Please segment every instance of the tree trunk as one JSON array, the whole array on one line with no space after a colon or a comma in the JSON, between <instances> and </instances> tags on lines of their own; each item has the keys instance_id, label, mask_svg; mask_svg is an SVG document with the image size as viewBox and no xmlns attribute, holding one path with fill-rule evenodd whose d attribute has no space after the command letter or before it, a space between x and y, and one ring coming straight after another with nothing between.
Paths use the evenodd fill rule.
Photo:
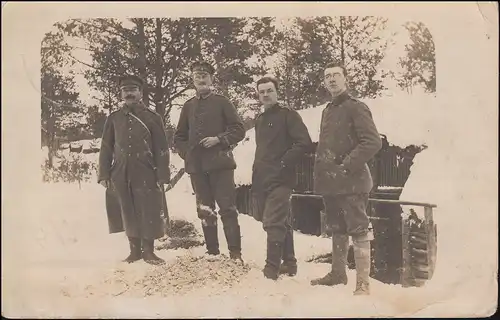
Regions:
<instances>
[{"instance_id":1,"label":"tree trunk","mask_svg":"<svg viewBox=\"0 0 500 320\"><path fill-rule=\"evenodd\" d=\"M144 19L137 19L138 41L138 48L139 46L138 54L139 56L138 63L139 61L138 68L140 76L145 82L143 90L143 101L146 106L149 107L149 88L147 82L147 70L146 47L146 38L144 28Z\"/></svg>"},{"instance_id":2,"label":"tree trunk","mask_svg":"<svg viewBox=\"0 0 500 320\"><path fill-rule=\"evenodd\" d=\"M161 115L163 120L165 113L165 106L163 102L163 96L164 94L162 85L164 73L163 69L162 44L162 31L161 33L162 25L162 19L156 17L155 40L155 79L156 83L154 95L155 104L155 108L157 112Z\"/></svg>"},{"instance_id":3,"label":"tree trunk","mask_svg":"<svg viewBox=\"0 0 500 320\"><path fill-rule=\"evenodd\" d=\"M289 61L288 50L289 34L288 29L284 32L286 32L285 41L285 60L286 58L285 65L285 100L287 105L290 106L290 93L289 95L290 89L290 74Z\"/></svg>"},{"instance_id":4,"label":"tree trunk","mask_svg":"<svg viewBox=\"0 0 500 320\"><path fill-rule=\"evenodd\" d=\"M345 65L345 52L344 33L344 17L340 17L340 42L341 58L341 62L344 67Z\"/></svg>"},{"instance_id":5,"label":"tree trunk","mask_svg":"<svg viewBox=\"0 0 500 320\"><path fill-rule=\"evenodd\" d=\"M53 102L49 102L50 108L49 117L47 125L48 149L48 166L49 168L53 168L53 160L55 153L55 136L56 138L55 129L55 116L54 107L52 103Z\"/></svg>"}]
</instances>

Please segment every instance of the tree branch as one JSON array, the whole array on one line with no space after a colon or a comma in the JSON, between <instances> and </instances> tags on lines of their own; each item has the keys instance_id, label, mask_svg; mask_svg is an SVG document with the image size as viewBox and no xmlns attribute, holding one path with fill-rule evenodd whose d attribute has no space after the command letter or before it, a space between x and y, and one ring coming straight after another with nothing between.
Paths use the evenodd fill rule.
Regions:
<instances>
[{"instance_id":1,"label":"tree branch","mask_svg":"<svg viewBox=\"0 0 500 320\"><path fill-rule=\"evenodd\" d=\"M103 71L107 71L103 68L99 68L97 67L82 61L76 58L71 54L69 54L69 57L75 61L79 63L95 70Z\"/></svg>"},{"instance_id":2,"label":"tree branch","mask_svg":"<svg viewBox=\"0 0 500 320\"><path fill-rule=\"evenodd\" d=\"M186 88L182 89L178 92L172 96L166 97L164 103L167 104L177 98L183 95L189 88Z\"/></svg>"}]
</instances>

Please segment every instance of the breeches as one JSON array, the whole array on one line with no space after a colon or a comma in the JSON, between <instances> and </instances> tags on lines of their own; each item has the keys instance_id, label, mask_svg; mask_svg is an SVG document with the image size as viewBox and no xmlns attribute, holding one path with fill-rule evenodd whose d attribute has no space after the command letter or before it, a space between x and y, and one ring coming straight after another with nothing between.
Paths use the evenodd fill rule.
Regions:
<instances>
[{"instance_id":1,"label":"breeches","mask_svg":"<svg viewBox=\"0 0 500 320\"><path fill-rule=\"evenodd\" d=\"M190 175L191 183L196 195L197 209L198 217L207 223L212 224L216 223L217 219L215 208L217 203L219 209L219 214L223 223L238 224L237 220L238 214L236 207L236 190L234 182L234 170L222 170L205 173L196 173Z\"/></svg>"},{"instance_id":2,"label":"breeches","mask_svg":"<svg viewBox=\"0 0 500 320\"><path fill-rule=\"evenodd\" d=\"M268 240L272 242L284 242L285 236L287 231L292 229L290 210L290 199L292 192L291 188L284 186L279 186L264 194L257 193L252 195L253 207L253 215L256 220L263 222L263 227L267 234Z\"/></svg>"},{"instance_id":3,"label":"breeches","mask_svg":"<svg viewBox=\"0 0 500 320\"><path fill-rule=\"evenodd\" d=\"M351 194L347 195L326 196L323 198L328 221L332 227L332 234L347 234L351 236L364 236L368 234L369 230L369 219L366 212L368 203L368 194Z\"/></svg>"}]
</instances>

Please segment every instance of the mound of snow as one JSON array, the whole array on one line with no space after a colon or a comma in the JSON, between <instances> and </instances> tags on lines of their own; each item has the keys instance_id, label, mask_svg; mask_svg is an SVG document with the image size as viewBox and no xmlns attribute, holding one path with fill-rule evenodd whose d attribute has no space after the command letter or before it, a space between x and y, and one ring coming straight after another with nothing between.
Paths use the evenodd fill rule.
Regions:
<instances>
[{"instance_id":1,"label":"mound of snow","mask_svg":"<svg viewBox=\"0 0 500 320\"><path fill-rule=\"evenodd\" d=\"M178 257L175 262L155 269L144 277L135 288L140 288L146 296L151 295L169 296L170 295L181 295L197 289L208 288L212 289L214 294L218 294L230 288L235 284L239 282L244 275L247 274L250 268L246 265L238 261L229 258L224 255L216 257L198 256L200 257L188 256Z\"/></svg>"}]
</instances>

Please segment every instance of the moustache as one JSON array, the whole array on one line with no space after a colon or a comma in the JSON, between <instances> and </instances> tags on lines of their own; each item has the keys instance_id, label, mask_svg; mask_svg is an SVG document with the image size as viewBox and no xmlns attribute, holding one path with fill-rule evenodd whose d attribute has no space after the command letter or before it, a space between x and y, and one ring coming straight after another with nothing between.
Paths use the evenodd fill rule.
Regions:
<instances>
[{"instance_id":1,"label":"moustache","mask_svg":"<svg viewBox=\"0 0 500 320\"><path fill-rule=\"evenodd\" d=\"M124 97L127 99L133 99L136 97L133 95L128 95Z\"/></svg>"}]
</instances>

